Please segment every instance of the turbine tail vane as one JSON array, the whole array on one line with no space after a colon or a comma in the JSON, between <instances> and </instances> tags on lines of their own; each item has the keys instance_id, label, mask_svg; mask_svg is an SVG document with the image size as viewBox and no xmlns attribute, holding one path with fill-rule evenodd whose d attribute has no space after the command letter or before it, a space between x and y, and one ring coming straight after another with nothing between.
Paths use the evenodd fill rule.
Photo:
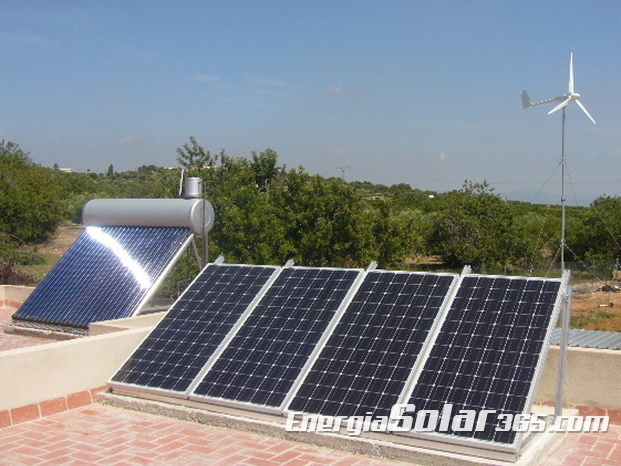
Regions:
<instances>
[{"instance_id":1,"label":"turbine tail vane","mask_svg":"<svg viewBox=\"0 0 621 466\"><path fill-rule=\"evenodd\" d=\"M523 90L521 94L522 100L522 104L524 109L529 108L527 107L533 106L533 104L527 92L528 91Z\"/></svg>"}]
</instances>

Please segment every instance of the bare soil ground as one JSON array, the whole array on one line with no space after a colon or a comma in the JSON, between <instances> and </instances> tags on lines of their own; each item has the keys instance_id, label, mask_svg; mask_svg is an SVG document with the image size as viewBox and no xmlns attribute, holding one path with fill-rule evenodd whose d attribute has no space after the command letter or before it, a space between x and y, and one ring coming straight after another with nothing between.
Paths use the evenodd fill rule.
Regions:
<instances>
[{"instance_id":1,"label":"bare soil ground","mask_svg":"<svg viewBox=\"0 0 621 466\"><path fill-rule=\"evenodd\" d=\"M56 237L49 243L30 248L34 252L43 257L44 262L40 264L36 264L25 266L20 266L19 270L32 277L32 281L29 285L36 286L53 267L84 230L84 226L71 223L67 223L60 226Z\"/></svg>"},{"instance_id":2,"label":"bare soil ground","mask_svg":"<svg viewBox=\"0 0 621 466\"><path fill-rule=\"evenodd\" d=\"M72 223L68 223L62 225L59 229L58 233L51 243L39 246L39 252L43 254L52 254L61 257L66 251L75 241L84 230L84 226Z\"/></svg>"},{"instance_id":3,"label":"bare soil ground","mask_svg":"<svg viewBox=\"0 0 621 466\"><path fill-rule=\"evenodd\" d=\"M601 282L594 284L582 284L574 287L574 294L572 300L572 314L571 327L593 330L621 331L621 289L617 291L603 291ZM618 286L618 283L611 282L606 284L610 287Z\"/></svg>"},{"instance_id":4,"label":"bare soil ground","mask_svg":"<svg viewBox=\"0 0 621 466\"><path fill-rule=\"evenodd\" d=\"M574 294L572 302L572 316L571 327L595 330L621 331L621 287L616 291L602 291L602 283L585 283L574 286ZM41 280L84 230L82 225L68 223L61 226L57 235L52 242L38 247L38 253L44 256L46 260L45 264L25 267L22 269L34 278L35 283ZM619 285L619 282L609 282L608 285Z\"/></svg>"}]
</instances>

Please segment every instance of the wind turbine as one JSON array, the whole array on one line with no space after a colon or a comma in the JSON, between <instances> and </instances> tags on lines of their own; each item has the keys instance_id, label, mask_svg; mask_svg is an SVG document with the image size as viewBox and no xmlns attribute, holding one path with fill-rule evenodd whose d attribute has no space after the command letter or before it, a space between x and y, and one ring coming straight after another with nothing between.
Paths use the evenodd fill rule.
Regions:
<instances>
[{"instance_id":1,"label":"wind turbine","mask_svg":"<svg viewBox=\"0 0 621 466\"><path fill-rule=\"evenodd\" d=\"M538 105L553 102L560 101L561 103L547 113L550 114L554 113L562 108L564 109L571 101L574 101L583 111L590 120L596 125L595 121L583 105L578 99L582 96L574 91L574 85L573 58L573 52L570 55L570 69L568 93L558 97L537 102L532 102L527 92L528 91L523 91L521 95L524 109Z\"/></svg>"},{"instance_id":2,"label":"wind turbine","mask_svg":"<svg viewBox=\"0 0 621 466\"><path fill-rule=\"evenodd\" d=\"M534 106L554 102L562 102L547 113L550 114L554 113L561 109L563 110L562 117L562 132L561 155L562 181L561 185L562 219L561 260L561 275L565 269L565 255L566 239L565 235L566 227L566 218L565 179L566 158L565 155L565 131L566 109L567 105L571 102L575 102L590 120L595 124L597 123L579 100L581 95L575 92L574 85L573 58L573 53L570 53L570 59L569 80L568 93L558 97L537 102L532 102L526 90L521 93L523 108L525 109Z\"/></svg>"}]
</instances>

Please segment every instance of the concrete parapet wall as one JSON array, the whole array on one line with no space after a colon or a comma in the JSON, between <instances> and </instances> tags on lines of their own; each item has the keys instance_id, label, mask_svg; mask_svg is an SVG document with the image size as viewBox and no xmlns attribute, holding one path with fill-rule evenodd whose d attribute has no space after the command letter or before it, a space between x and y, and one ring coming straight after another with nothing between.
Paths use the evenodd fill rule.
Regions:
<instances>
[{"instance_id":1,"label":"concrete parapet wall","mask_svg":"<svg viewBox=\"0 0 621 466\"><path fill-rule=\"evenodd\" d=\"M564 399L567 406L590 406L617 410L621 409L621 356L621 351L587 348L570 347L568 352ZM558 373L558 366L560 355L560 347L555 345L550 348L546 366L542 376L535 399L538 402L555 402L556 396Z\"/></svg>"},{"instance_id":2,"label":"concrete parapet wall","mask_svg":"<svg viewBox=\"0 0 621 466\"><path fill-rule=\"evenodd\" d=\"M159 312L155 313L114 320L102 321L89 324L89 335L93 336L135 328L148 328L149 330L157 325L166 314L166 312Z\"/></svg>"},{"instance_id":3,"label":"concrete parapet wall","mask_svg":"<svg viewBox=\"0 0 621 466\"><path fill-rule=\"evenodd\" d=\"M92 389L105 385L109 379L146 336L151 329L147 327L127 330L101 335L51 343L43 345L9 350L0 352L0 411L36 404L48 400L60 398L70 394Z\"/></svg>"},{"instance_id":4,"label":"concrete parapet wall","mask_svg":"<svg viewBox=\"0 0 621 466\"><path fill-rule=\"evenodd\" d=\"M32 287L9 285L0 285L0 307L8 307L16 309L25 301L28 296L33 292L34 288Z\"/></svg>"}]
</instances>

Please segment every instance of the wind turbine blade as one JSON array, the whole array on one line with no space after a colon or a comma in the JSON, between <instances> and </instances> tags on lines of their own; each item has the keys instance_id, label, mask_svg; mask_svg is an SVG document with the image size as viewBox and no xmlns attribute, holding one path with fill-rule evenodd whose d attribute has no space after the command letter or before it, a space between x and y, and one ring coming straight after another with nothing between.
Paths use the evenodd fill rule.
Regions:
<instances>
[{"instance_id":1,"label":"wind turbine blade","mask_svg":"<svg viewBox=\"0 0 621 466\"><path fill-rule=\"evenodd\" d=\"M573 62L573 53L571 53L570 56L570 68L569 87L569 93L570 95L574 93L574 81Z\"/></svg>"},{"instance_id":2,"label":"wind turbine blade","mask_svg":"<svg viewBox=\"0 0 621 466\"><path fill-rule=\"evenodd\" d=\"M568 98L565 100L560 104L548 112L549 115L561 109L562 108L567 106L571 99L572 98Z\"/></svg>"},{"instance_id":3,"label":"wind turbine blade","mask_svg":"<svg viewBox=\"0 0 621 466\"><path fill-rule=\"evenodd\" d=\"M595 120L592 117L581 102L579 100L575 100L576 103L583 111L589 118L594 124L596 124Z\"/></svg>"}]
</instances>

